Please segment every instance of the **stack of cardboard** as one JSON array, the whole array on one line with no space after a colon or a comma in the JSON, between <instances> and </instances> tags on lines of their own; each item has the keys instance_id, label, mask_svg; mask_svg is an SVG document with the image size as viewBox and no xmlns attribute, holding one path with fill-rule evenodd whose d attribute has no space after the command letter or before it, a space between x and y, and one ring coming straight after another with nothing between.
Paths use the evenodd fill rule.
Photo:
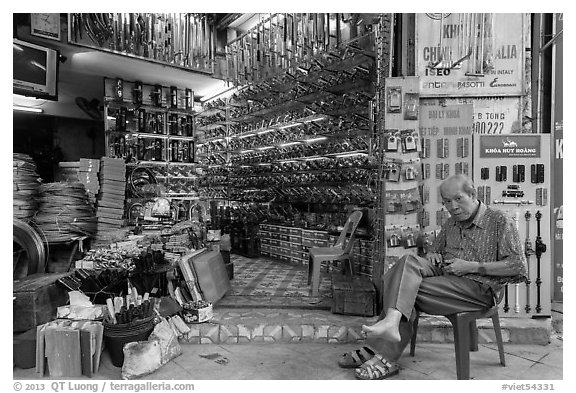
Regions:
<instances>
[{"instance_id":1,"label":"stack of cardboard","mask_svg":"<svg viewBox=\"0 0 576 393\"><path fill-rule=\"evenodd\" d=\"M62 182L79 182L78 174L80 163L77 161L72 161L70 162L59 162L58 167L59 167L55 175L55 181Z\"/></svg>"},{"instance_id":2,"label":"stack of cardboard","mask_svg":"<svg viewBox=\"0 0 576 393\"><path fill-rule=\"evenodd\" d=\"M79 163L78 176L78 180L84 185L89 197L90 202L95 204L97 195L100 187L98 179L98 174L100 167L100 161L95 159L87 159L81 158Z\"/></svg>"},{"instance_id":3,"label":"stack of cardboard","mask_svg":"<svg viewBox=\"0 0 576 393\"><path fill-rule=\"evenodd\" d=\"M126 181L126 165L122 159L117 159L106 157L101 158L100 173L100 191L97 203L98 232L97 239L105 236L106 232L120 228L124 223L123 219Z\"/></svg>"}]
</instances>

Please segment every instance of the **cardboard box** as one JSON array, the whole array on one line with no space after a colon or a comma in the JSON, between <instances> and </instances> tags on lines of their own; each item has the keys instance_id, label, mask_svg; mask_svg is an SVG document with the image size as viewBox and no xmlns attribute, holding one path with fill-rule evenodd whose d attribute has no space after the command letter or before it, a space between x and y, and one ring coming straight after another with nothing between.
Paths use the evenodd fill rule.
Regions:
<instances>
[{"instance_id":1,"label":"cardboard box","mask_svg":"<svg viewBox=\"0 0 576 393\"><path fill-rule=\"evenodd\" d=\"M25 331L50 321L56 318L57 308L64 305L68 302L68 296L66 291L60 286L55 283L58 279L73 274L70 272L64 273L51 273L47 274L39 273L31 275L21 280L17 280L13 282L13 295L15 298L13 302L13 309L18 311L14 313L13 320L13 332Z\"/></svg>"},{"instance_id":2,"label":"cardboard box","mask_svg":"<svg viewBox=\"0 0 576 393\"><path fill-rule=\"evenodd\" d=\"M370 279L356 276L352 277L348 277L337 274L332 275L332 301L331 312L338 314L366 316L374 316L376 312L376 290Z\"/></svg>"}]
</instances>

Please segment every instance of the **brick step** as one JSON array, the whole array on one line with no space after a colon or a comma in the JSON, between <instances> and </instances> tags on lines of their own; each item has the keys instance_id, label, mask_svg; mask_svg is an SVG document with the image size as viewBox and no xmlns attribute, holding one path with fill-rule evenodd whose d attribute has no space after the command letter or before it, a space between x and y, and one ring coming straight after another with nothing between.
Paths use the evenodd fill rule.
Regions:
<instances>
[{"instance_id":1,"label":"brick step","mask_svg":"<svg viewBox=\"0 0 576 393\"><path fill-rule=\"evenodd\" d=\"M338 315L322 310L312 310L215 308L212 321L196 324L190 324L191 331L181 339L181 343L200 344L265 343L351 343L362 342L361 325L375 322L377 317L369 317ZM513 344L530 344L545 345L550 342L552 331L551 319L509 318L500 317L504 343ZM418 331L418 342L441 343L453 343L452 327L445 317L423 315L420 319ZM479 331L479 343L496 342L491 320L479 320L477 324Z\"/></svg>"}]
</instances>

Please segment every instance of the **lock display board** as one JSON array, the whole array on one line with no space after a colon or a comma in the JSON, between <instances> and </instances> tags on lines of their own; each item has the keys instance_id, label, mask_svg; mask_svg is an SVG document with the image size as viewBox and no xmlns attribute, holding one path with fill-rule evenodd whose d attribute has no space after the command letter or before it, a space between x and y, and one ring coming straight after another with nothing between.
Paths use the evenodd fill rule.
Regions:
<instances>
[{"instance_id":1,"label":"lock display board","mask_svg":"<svg viewBox=\"0 0 576 393\"><path fill-rule=\"evenodd\" d=\"M421 108L420 135L422 147L420 155L422 162L421 166L423 177L421 188L422 199L424 207L420 216L420 223L429 241L433 241L433 235L449 217L449 213L442 204L439 189L441 182L448 177L457 174L464 174L472 176L472 140L473 108L472 104L456 105L442 105L435 99L421 99Z\"/></svg>"},{"instance_id":2,"label":"lock display board","mask_svg":"<svg viewBox=\"0 0 576 393\"><path fill-rule=\"evenodd\" d=\"M421 146L418 126L421 116L418 89L419 77L407 77L405 78L387 78L385 85L385 122L386 128L383 140L385 189L385 223L386 251L387 263L391 264L397 258L408 253L417 253L416 240L420 235L421 229L418 220L418 213L421 208L421 198L419 192L419 187L422 177L420 164L419 151Z\"/></svg>"},{"instance_id":3,"label":"lock display board","mask_svg":"<svg viewBox=\"0 0 576 393\"><path fill-rule=\"evenodd\" d=\"M504 299L500 305L501 311L500 315L507 317L549 317L551 302L551 238L550 221L551 185L550 135L536 134L514 134L501 136L487 135L473 135L474 153L474 173L473 177L477 190L479 199L494 208L507 211L516 222L528 261L530 284L508 284Z\"/></svg>"}]
</instances>

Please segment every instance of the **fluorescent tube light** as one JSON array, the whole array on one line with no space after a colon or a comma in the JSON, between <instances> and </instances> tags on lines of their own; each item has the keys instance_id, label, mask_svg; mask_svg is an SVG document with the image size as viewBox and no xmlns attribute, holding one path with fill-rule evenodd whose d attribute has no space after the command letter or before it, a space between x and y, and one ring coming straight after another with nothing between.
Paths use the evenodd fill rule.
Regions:
<instances>
[{"instance_id":1,"label":"fluorescent tube light","mask_svg":"<svg viewBox=\"0 0 576 393\"><path fill-rule=\"evenodd\" d=\"M18 111L26 112L39 113L43 113L44 111L43 109L39 108L30 107L18 105L13 105L13 110Z\"/></svg>"}]
</instances>

